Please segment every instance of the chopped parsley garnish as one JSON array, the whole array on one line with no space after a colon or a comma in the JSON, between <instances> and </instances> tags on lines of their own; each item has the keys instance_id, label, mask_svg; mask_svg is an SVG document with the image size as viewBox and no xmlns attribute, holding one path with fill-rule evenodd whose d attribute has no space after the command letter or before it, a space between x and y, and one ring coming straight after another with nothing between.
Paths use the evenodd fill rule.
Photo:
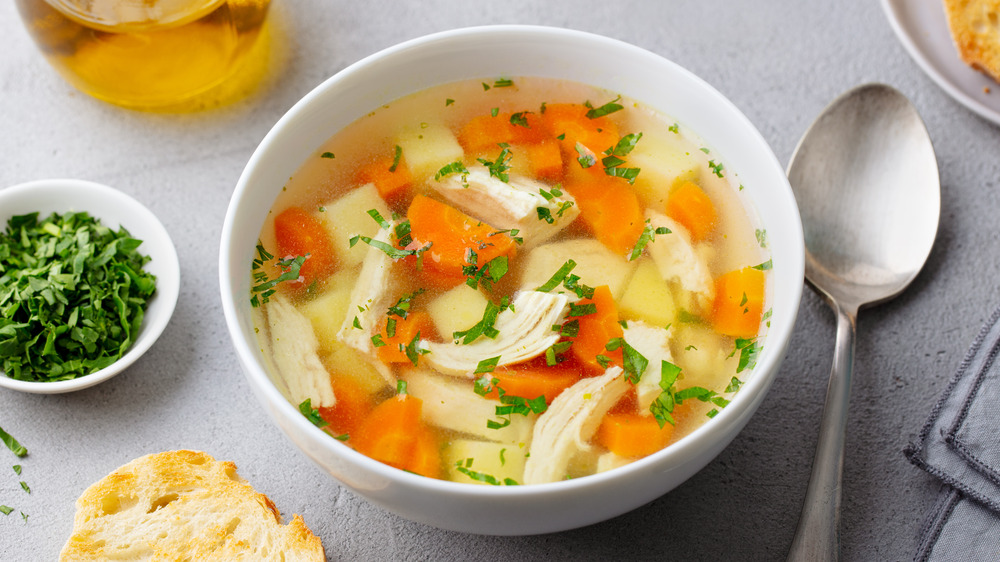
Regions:
<instances>
[{"instance_id":1,"label":"chopped parsley garnish","mask_svg":"<svg viewBox=\"0 0 1000 562\"><path fill-rule=\"evenodd\" d=\"M666 234L671 233L670 229L666 227L653 228L649 219L647 219L644 228L632 250L628 258L629 262L640 257L646 246L655 239L655 235Z\"/></svg>"},{"instance_id":2,"label":"chopped parsley garnish","mask_svg":"<svg viewBox=\"0 0 1000 562\"><path fill-rule=\"evenodd\" d=\"M509 175L507 172L510 168L509 162L513 156L507 143L497 143L501 148L501 152L493 162L484 158L479 158L476 160L486 166L489 171L491 177L495 177L506 183L509 181Z\"/></svg>"},{"instance_id":3,"label":"chopped parsley garnish","mask_svg":"<svg viewBox=\"0 0 1000 562\"><path fill-rule=\"evenodd\" d=\"M668 127L668 130L676 134L679 133L679 126L676 122L674 124Z\"/></svg>"},{"instance_id":4,"label":"chopped parsley garnish","mask_svg":"<svg viewBox=\"0 0 1000 562\"><path fill-rule=\"evenodd\" d=\"M19 458L27 455L27 449L22 445L12 436L0 427L0 439L7 447L11 451Z\"/></svg>"},{"instance_id":5,"label":"chopped parsley garnish","mask_svg":"<svg viewBox=\"0 0 1000 562\"><path fill-rule=\"evenodd\" d=\"M559 286L567 276L577 265L575 261L569 258L548 281L534 290L542 292L548 292Z\"/></svg>"},{"instance_id":6,"label":"chopped parsley garnish","mask_svg":"<svg viewBox=\"0 0 1000 562\"><path fill-rule=\"evenodd\" d=\"M405 347L403 350L406 356L414 366L418 366L419 356L427 353L430 351L419 347L420 337L421 335L419 330Z\"/></svg>"},{"instance_id":7,"label":"chopped parsley garnish","mask_svg":"<svg viewBox=\"0 0 1000 562\"><path fill-rule=\"evenodd\" d=\"M477 365L474 374L478 374L489 373L493 371L497 366L501 357L499 355L494 357L481 360Z\"/></svg>"},{"instance_id":8,"label":"chopped parsley garnish","mask_svg":"<svg viewBox=\"0 0 1000 562\"><path fill-rule=\"evenodd\" d=\"M467 277L466 284L475 290L481 283L487 290L491 289L492 285L504 277L508 271L508 257L504 255L496 257L489 261L481 267L477 267L478 255L473 251L468 249L467 261L469 265L463 266L463 274Z\"/></svg>"},{"instance_id":9,"label":"chopped parsley garnish","mask_svg":"<svg viewBox=\"0 0 1000 562\"><path fill-rule=\"evenodd\" d=\"M547 366L554 366L564 361L566 359L561 355L570 349L572 345L572 341L560 341L546 349L545 356Z\"/></svg>"},{"instance_id":10,"label":"chopped parsley garnish","mask_svg":"<svg viewBox=\"0 0 1000 562\"><path fill-rule=\"evenodd\" d=\"M755 236L759 246L762 248L767 248L767 235L766 230L762 229L755 229Z\"/></svg>"},{"instance_id":11,"label":"chopped parsley garnish","mask_svg":"<svg viewBox=\"0 0 1000 562\"><path fill-rule=\"evenodd\" d=\"M447 107L455 103L455 100L450 98L447 98L445 103Z\"/></svg>"},{"instance_id":12,"label":"chopped parsley garnish","mask_svg":"<svg viewBox=\"0 0 1000 562\"><path fill-rule=\"evenodd\" d=\"M411 255L415 255L419 257L427 250L431 247L430 243L420 248L409 250L398 248L379 240L374 240L368 236L356 235L349 239L349 247L353 247L360 241L364 242L370 246L382 251L394 260L403 258Z\"/></svg>"},{"instance_id":13,"label":"chopped parsley garnish","mask_svg":"<svg viewBox=\"0 0 1000 562\"><path fill-rule=\"evenodd\" d=\"M621 95L599 107L595 108L589 102L585 102L585 106L589 108L585 116L590 119L594 119L605 116L623 109L624 107L617 102L621 100Z\"/></svg>"},{"instance_id":14,"label":"chopped parsley garnish","mask_svg":"<svg viewBox=\"0 0 1000 562\"><path fill-rule=\"evenodd\" d=\"M378 348L387 345L380 334L377 333L370 337L372 343L374 347Z\"/></svg>"},{"instance_id":15,"label":"chopped parsley garnish","mask_svg":"<svg viewBox=\"0 0 1000 562\"><path fill-rule=\"evenodd\" d=\"M22 481L18 482L22 488L26 493L30 494L31 492L30 488L26 482Z\"/></svg>"},{"instance_id":16,"label":"chopped parsley garnish","mask_svg":"<svg viewBox=\"0 0 1000 562\"><path fill-rule=\"evenodd\" d=\"M724 169L724 165L721 162L717 163L713 160L709 160L708 164L712 171L717 177L721 178L723 177L722 170Z\"/></svg>"},{"instance_id":17,"label":"chopped parsley garnish","mask_svg":"<svg viewBox=\"0 0 1000 562\"><path fill-rule=\"evenodd\" d=\"M492 475L472 470L473 458L467 458L463 460L456 461L455 467L456 471L460 472L475 481L497 486L504 485L519 485L518 482L511 478L504 478L502 481Z\"/></svg>"},{"instance_id":18,"label":"chopped parsley garnish","mask_svg":"<svg viewBox=\"0 0 1000 562\"><path fill-rule=\"evenodd\" d=\"M509 122L514 126L520 126L526 128L530 128L529 124L527 120L526 115L532 113L529 111L524 111L511 114Z\"/></svg>"},{"instance_id":19,"label":"chopped parsley garnish","mask_svg":"<svg viewBox=\"0 0 1000 562\"><path fill-rule=\"evenodd\" d=\"M391 228L391 224L382 217L378 210L374 209L369 209L367 212L368 215L372 217L375 222L378 223L381 228L386 229Z\"/></svg>"},{"instance_id":20,"label":"chopped parsley garnish","mask_svg":"<svg viewBox=\"0 0 1000 562\"><path fill-rule=\"evenodd\" d=\"M708 148L702 147L698 150L701 150L703 153L708 154L710 153L710 150Z\"/></svg>"},{"instance_id":21,"label":"chopped parsley garnish","mask_svg":"<svg viewBox=\"0 0 1000 562\"><path fill-rule=\"evenodd\" d=\"M631 384L637 384L648 365L648 359L630 345L623 339L622 342L623 358L625 377Z\"/></svg>"},{"instance_id":22,"label":"chopped parsley garnish","mask_svg":"<svg viewBox=\"0 0 1000 562\"><path fill-rule=\"evenodd\" d=\"M14 508L4 505L0 505L0 513L1 513L6 516L7 515L14 511Z\"/></svg>"},{"instance_id":23,"label":"chopped parsley garnish","mask_svg":"<svg viewBox=\"0 0 1000 562\"><path fill-rule=\"evenodd\" d=\"M565 288L575 293L580 299L589 299L593 298L595 288L583 284L579 284L580 277L574 274L570 274L565 276L564 280L562 282Z\"/></svg>"},{"instance_id":24,"label":"chopped parsley garnish","mask_svg":"<svg viewBox=\"0 0 1000 562\"><path fill-rule=\"evenodd\" d=\"M330 424L321 417L317 408L312 407L311 402L311 398L308 398L301 402L298 407L300 412L312 423L317 427L321 428Z\"/></svg>"},{"instance_id":25,"label":"chopped parsley garnish","mask_svg":"<svg viewBox=\"0 0 1000 562\"><path fill-rule=\"evenodd\" d=\"M605 157L602 158L602 163L606 175L614 177L620 177L627 180L632 185L640 172L640 168L635 168L625 167L626 162L623 158L629 154L635 147L636 143L641 139L642 133L624 135L613 147L610 147L604 151Z\"/></svg>"},{"instance_id":26,"label":"chopped parsley garnish","mask_svg":"<svg viewBox=\"0 0 1000 562\"><path fill-rule=\"evenodd\" d=\"M420 288L415 291L399 298L396 303L390 306L387 313L388 316L397 316L401 318L406 319L414 299L425 292L424 288Z\"/></svg>"},{"instance_id":27,"label":"chopped parsley garnish","mask_svg":"<svg viewBox=\"0 0 1000 562\"><path fill-rule=\"evenodd\" d=\"M764 271L772 269L772 260L770 259L765 262L751 267L754 269Z\"/></svg>"},{"instance_id":28,"label":"chopped parsley garnish","mask_svg":"<svg viewBox=\"0 0 1000 562\"><path fill-rule=\"evenodd\" d=\"M504 297L501 301L500 306L488 301L484 310L483 317L479 322L467 330L454 332L452 337L456 340L461 340L461 344L470 344L481 336L487 337L491 339L495 339L499 333L494 327L498 314L510 307L508 297Z\"/></svg>"},{"instance_id":29,"label":"chopped parsley garnish","mask_svg":"<svg viewBox=\"0 0 1000 562\"><path fill-rule=\"evenodd\" d=\"M569 309L566 315L568 317L575 317L591 315L597 312L596 304L594 303L579 304L570 302L569 305Z\"/></svg>"},{"instance_id":30,"label":"chopped parsley garnish","mask_svg":"<svg viewBox=\"0 0 1000 562\"><path fill-rule=\"evenodd\" d=\"M575 149L580 156L577 159L581 167L585 169L594 166L596 163L596 158L592 152L585 146L578 142L575 144Z\"/></svg>"},{"instance_id":31,"label":"chopped parsley garnish","mask_svg":"<svg viewBox=\"0 0 1000 562\"><path fill-rule=\"evenodd\" d=\"M523 244L523 238L518 236L519 232L519 229L504 229L500 230L494 231L488 234L488 238L497 234L507 234L519 245Z\"/></svg>"},{"instance_id":32,"label":"chopped parsley garnish","mask_svg":"<svg viewBox=\"0 0 1000 562\"><path fill-rule=\"evenodd\" d=\"M548 406L544 395L529 400L519 396L508 395L499 385L499 380L489 374L485 374L481 377L474 380L474 392L481 396L486 396L495 389L499 397L500 405L495 407L495 415L501 418L500 421L488 420L486 425L490 429L501 429L510 425L512 413L526 416L532 413L539 414L544 413Z\"/></svg>"},{"instance_id":33,"label":"chopped parsley garnish","mask_svg":"<svg viewBox=\"0 0 1000 562\"><path fill-rule=\"evenodd\" d=\"M659 384L661 392L650 406L650 410L658 424L662 429L667 423L676 424L672 416L675 405L673 390L674 384L681 372L681 368L667 361L663 360L661 363L661 372Z\"/></svg>"},{"instance_id":34,"label":"chopped parsley garnish","mask_svg":"<svg viewBox=\"0 0 1000 562\"><path fill-rule=\"evenodd\" d=\"M499 114L499 107L495 107L490 110L491 117L497 117Z\"/></svg>"},{"instance_id":35,"label":"chopped parsley garnish","mask_svg":"<svg viewBox=\"0 0 1000 562\"><path fill-rule=\"evenodd\" d=\"M321 154L321 158L330 159L336 158L335 157L334 153L330 152L324 152Z\"/></svg>"},{"instance_id":36,"label":"chopped parsley garnish","mask_svg":"<svg viewBox=\"0 0 1000 562\"><path fill-rule=\"evenodd\" d=\"M156 277L142 269L150 259L137 251L142 241L135 238L123 227L113 230L85 212L52 214L42 220L38 212L10 217L5 232L0 234L0 368L12 379L41 382L75 379L114 364L128 349L139 331L149 301L155 293Z\"/></svg>"},{"instance_id":37,"label":"chopped parsley garnish","mask_svg":"<svg viewBox=\"0 0 1000 562\"><path fill-rule=\"evenodd\" d=\"M275 288L278 283L298 280L300 276L300 268L308 256L299 256L280 259L276 263L282 273L278 277L269 280L266 272L261 269L266 262L275 257L266 251L262 244L258 243L256 248L259 256L252 261L253 280L256 284L251 289L252 294L250 302L253 307L257 307L268 302L270 297L276 292Z\"/></svg>"},{"instance_id":38,"label":"chopped parsley garnish","mask_svg":"<svg viewBox=\"0 0 1000 562\"><path fill-rule=\"evenodd\" d=\"M393 161L391 165L388 169L389 172L395 172L400 162L402 155L402 149L400 145L395 145L395 149Z\"/></svg>"},{"instance_id":39,"label":"chopped parsley garnish","mask_svg":"<svg viewBox=\"0 0 1000 562\"><path fill-rule=\"evenodd\" d=\"M447 176L460 173L461 174L466 174L469 172L461 161L456 161L442 167L437 173L436 171L434 178L438 181Z\"/></svg>"},{"instance_id":40,"label":"chopped parsley garnish","mask_svg":"<svg viewBox=\"0 0 1000 562\"><path fill-rule=\"evenodd\" d=\"M732 393L736 392L740 389L743 384L741 380L734 376L731 380L729 384L724 391L726 393Z\"/></svg>"},{"instance_id":41,"label":"chopped parsley garnish","mask_svg":"<svg viewBox=\"0 0 1000 562\"><path fill-rule=\"evenodd\" d=\"M397 395L404 395L408 394L407 389L407 382L399 378L397 381L397 390L396 388Z\"/></svg>"},{"instance_id":42,"label":"chopped parsley garnish","mask_svg":"<svg viewBox=\"0 0 1000 562\"><path fill-rule=\"evenodd\" d=\"M502 78L494 81L493 86L495 88L511 87L515 83L510 79Z\"/></svg>"},{"instance_id":43,"label":"chopped parsley garnish","mask_svg":"<svg viewBox=\"0 0 1000 562\"><path fill-rule=\"evenodd\" d=\"M756 338L744 339L746 338L737 338L735 341L735 350L740 352L739 362L737 368L737 374L747 369L752 369L756 364L757 358L763 346L758 343Z\"/></svg>"}]
</instances>

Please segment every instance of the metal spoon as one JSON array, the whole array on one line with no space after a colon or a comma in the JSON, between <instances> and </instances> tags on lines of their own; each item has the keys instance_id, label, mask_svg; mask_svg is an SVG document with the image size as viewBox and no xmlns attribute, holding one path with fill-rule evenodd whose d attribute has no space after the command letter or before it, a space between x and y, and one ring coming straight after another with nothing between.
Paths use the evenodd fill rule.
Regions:
<instances>
[{"instance_id":1,"label":"metal spoon","mask_svg":"<svg viewBox=\"0 0 1000 562\"><path fill-rule=\"evenodd\" d=\"M904 290L919 272L927 258L936 235L940 211L940 185L936 157L926 129L914 107L902 94L887 85L869 84L855 88L833 101L807 130L790 160L787 173L801 212L806 244L805 280L834 310L837 320L836 346L816 452L802 511L788 559L815 561L840 559L840 505L846 423L855 345L856 316L859 308L890 300Z\"/></svg>"}]
</instances>

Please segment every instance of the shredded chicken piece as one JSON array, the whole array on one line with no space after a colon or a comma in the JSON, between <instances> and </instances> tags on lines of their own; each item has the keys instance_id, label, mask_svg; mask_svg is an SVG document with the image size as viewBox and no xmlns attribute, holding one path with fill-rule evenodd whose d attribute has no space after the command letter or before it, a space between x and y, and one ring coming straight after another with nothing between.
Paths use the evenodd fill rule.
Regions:
<instances>
[{"instance_id":1,"label":"shredded chicken piece","mask_svg":"<svg viewBox=\"0 0 1000 562\"><path fill-rule=\"evenodd\" d=\"M546 483L561 480L566 474L568 464L577 453L591 449L590 441L608 410L626 393L631 386L624 378L622 369L616 366L608 369L601 376L583 379L559 394L552 402L546 412L540 415L533 432L530 454L525 467L524 484Z\"/></svg>"},{"instance_id":2,"label":"shredded chicken piece","mask_svg":"<svg viewBox=\"0 0 1000 562\"><path fill-rule=\"evenodd\" d=\"M494 339L483 336L468 344L457 342L446 343L422 341L421 348L429 352L420 359L441 373L475 379L474 372L481 361L499 356L498 366L523 362L542 354L559 340L560 334L552 330L552 325L561 324L567 308L568 298L564 295L527 290L515 293L510 307L497 315L494 327L498 334Z\"/></svg>"},{"instance_id":3,"label":"shredded chicken piece","mask_svg":"<svg viewBox=\"0 0 1000 562\"><path fill-rule=\"evenodd\" d=\"M636 386L637 402L640 414L650 414L649 407L660 394L661 361L674 362L669 348L669 344L672 332L668 329L650 325L640 321L628 321L628 327L623 329L623 335L626 342L649 361Z\"/></svg>"},{"instance_id":4,"label":"shredded chicken piece","mask_svg":"<svg viewBox=\"0 0 1000 562\"><path fill-rule=\"evenodd\" d=\"M281 293L273 295L267 305L267 313L272 352L277 370L287 386L292 402L297 404L309 398L313 407L333 407L336 401L329 374L319 358L319 344L310 321L291 304Z\"/></svg>"},{"instance_id":5,"label":"shredded chicken piece","mask_svg":"<svg viewBox=\"0 0 1000 562\"><path fill-rule=\"evenodd\" d=\"M653 228L666 227L670 229L671 233L656 236L654 241L648 244L646 248L664 279L677 281L682 289L697 294L700 298L700 305L706 309L713 302L715 290L713 280L706 262L696 250L686 228L665 215L648 210L646 216Z\"/></svg>"},{"instance_id":6,"label":"shredded chicken piece","mask_svg":"<svg viewBox=\"0 0 1000 562\"><path fill-rule=\"evenodd\" d=\"M432 188L466 213L498 229L517 229L525 247L532 247L550 238L567 226L578 216L579 211L572 196L565 192L558 196L544 197L541 190L550 195L552 187L529 178L512 176L505 182L491 175L488 169L482 166L474 166L465 174L452 175L438 182L430 182ZM539 216L539 209L545 209L553 223Z\"/></svg>"},{"instance_id":7,"label":"shredded chicken piece","mask_svg":"<svg viewBox=\"0 0 1000 562\"><path fill-rule=\"evenodd\" d=\"M396 381L391 372L390 368L378 360L371 338L377 330L379 321L391 304L390 300L394 292L395 284L391 271L394 262L387 254L377 248L370 247L364 259L362 267L351 295L349 312L336 338L345 344L361 353L390 385L395 385ZM395 223L390 221L389 228L381 228L373 239L391 245L391 236ZM349 313L357 310L357 315ZM359 327L355 326L355 318Z\"/></svg>"}]
</instances>

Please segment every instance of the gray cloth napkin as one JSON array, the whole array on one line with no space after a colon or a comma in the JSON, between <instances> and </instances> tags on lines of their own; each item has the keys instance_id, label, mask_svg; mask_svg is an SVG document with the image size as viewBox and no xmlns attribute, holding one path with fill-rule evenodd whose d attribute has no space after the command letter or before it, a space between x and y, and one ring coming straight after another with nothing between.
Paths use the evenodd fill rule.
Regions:
<instances>
[{"instance_id":1,"label":"gray cloth napkin","mask_svg":"<svg viewBox=\"0 0 1000 562\"><path fill-rule=\"evenodd\" d=\"M911 462L943 481L942 496L925 523L915 561L946 560L1000 560L1000 357L1000 309L997 309L983 327L916 440L904 452Z\"/></svg>"}]
</instances>

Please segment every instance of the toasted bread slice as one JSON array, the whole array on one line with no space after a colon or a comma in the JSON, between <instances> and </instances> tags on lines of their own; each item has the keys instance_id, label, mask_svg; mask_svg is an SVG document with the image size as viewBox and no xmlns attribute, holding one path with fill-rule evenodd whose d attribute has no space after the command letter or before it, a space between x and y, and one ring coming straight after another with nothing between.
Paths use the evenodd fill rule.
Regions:
<instances>
[{"instance_id":1,"label":"toasted bread slice","mask_svg":"<svg viewBox=\"0 0 1000 562\"><path fill-rule=\"evenodd\" d=\"M989 75L1000 83L1000 0L944 0L945 9L951 33L962 60L974 68Z\"/></svg>"},{"instance_id":2,"label":"toasted bread slice","mask_svg":"<svg viewBox=\"0 0 1000 562\"><path fill-rule=\"evenodd\" d=\"M239 476L233 463L221 462L202 452L181 450L152 454L131 461L89 487L77 500L73 532L60 554L60 560L184 560L323 561L326 557L320 541L296 514L288 525L281 525L279 512L266 496L257 492Z\"/></svg>"}]
</instances>

